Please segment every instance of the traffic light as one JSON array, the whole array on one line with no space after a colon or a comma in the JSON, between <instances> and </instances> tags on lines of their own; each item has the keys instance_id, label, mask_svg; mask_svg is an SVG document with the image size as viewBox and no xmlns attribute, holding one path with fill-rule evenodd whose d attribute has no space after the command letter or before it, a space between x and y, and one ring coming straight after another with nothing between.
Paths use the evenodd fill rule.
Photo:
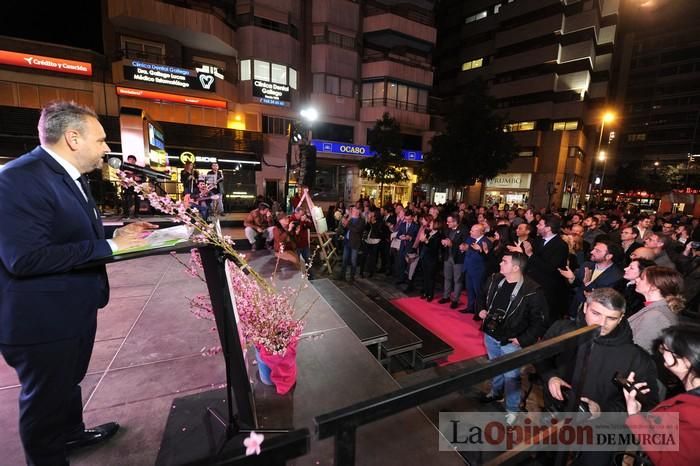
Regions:
<instances>
[{"instance_id":1,"label":"traffic light","mask_svg":"<svg viewBox=\"0 0 700 466\"><path fill-rule=\"evenodd\" d=\"M312 189L315 183L316 171L316 147L313 145L302 145L300 148L300 177L301 183L311 189Z\"/></svg>"}]
</instances>

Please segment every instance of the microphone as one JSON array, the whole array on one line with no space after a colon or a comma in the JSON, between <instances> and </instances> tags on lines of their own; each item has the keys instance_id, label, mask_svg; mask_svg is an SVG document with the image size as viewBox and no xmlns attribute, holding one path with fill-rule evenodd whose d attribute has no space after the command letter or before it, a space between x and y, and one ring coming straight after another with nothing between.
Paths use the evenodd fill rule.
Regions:
<instances>
[{"instance_id":1,"label":"microphone","mask_svg":"<svg viewBox=\"0 0 700 466\"><path fill-rule=\"evenodd\" d=\"M117 170L126 170L137 173L141 174L147 177L153 178L160 181L167 180L170 178L167 174L148 168L124 162L118 157L108 157L107 164L111 167Z\"/></svg>"}]
</instances>

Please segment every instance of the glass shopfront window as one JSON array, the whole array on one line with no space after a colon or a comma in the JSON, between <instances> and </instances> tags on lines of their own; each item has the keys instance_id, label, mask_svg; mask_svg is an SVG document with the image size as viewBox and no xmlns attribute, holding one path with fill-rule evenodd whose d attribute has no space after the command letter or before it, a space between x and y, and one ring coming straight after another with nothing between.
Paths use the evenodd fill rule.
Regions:
<instances>
[{"instance_id":1,"label":"glass shopfront window","mask_svg":"<svg viewBox=\"0 0 700 466\"><path fill-rule=\"evenodd\" d=\"M345 166L331 164L318 161L314 189L314 201L325 201L336 202L344 196L345 191L347 171Z\"/></svg>"}]
</instances>

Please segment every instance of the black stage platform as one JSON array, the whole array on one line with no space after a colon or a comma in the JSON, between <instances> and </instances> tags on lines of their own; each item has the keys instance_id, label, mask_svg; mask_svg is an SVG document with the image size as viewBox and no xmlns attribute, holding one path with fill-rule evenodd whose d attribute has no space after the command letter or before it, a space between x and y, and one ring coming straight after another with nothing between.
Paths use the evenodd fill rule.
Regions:
<instances>
[{"instance_id":1,"label":"black stage platform","mask_svg":"<svg viewBox=\"0 0 700 466\"><path fill-rule=\"evenodd\" d=\"M298 372L297 386L285 396L278 396L273 388L260 383L252 363L252 354L247 356L252 382L257 418L261 428L309 428L312 434L310 454L288 462L297 465L329 465L333 463L334 447L331 439L320 441L314 435L314 417L398 389L399 385L366 347L366 342L362 341L325 300L319 299L311 308L306 320L305 332L299 343L297 356ZM464 464L463 458L455 452L438 452L439 431L420 409L411 409L400 414L364 427L358 430L357 465L453 465ZM211 391L174 399L157 460L157 465L190 464L202 464L220 449L224 436L216 422L205 410L211 406L224 414L226 399L224 387ZM313 302L319 293L312 287L307 287L299 298L300 302ZM224 451L240 449L244 434L231 440ZM294 287L298 276L289 274L283 285ZM372 319L361 324L370 327Z\"/></svg>"}]
</instances>

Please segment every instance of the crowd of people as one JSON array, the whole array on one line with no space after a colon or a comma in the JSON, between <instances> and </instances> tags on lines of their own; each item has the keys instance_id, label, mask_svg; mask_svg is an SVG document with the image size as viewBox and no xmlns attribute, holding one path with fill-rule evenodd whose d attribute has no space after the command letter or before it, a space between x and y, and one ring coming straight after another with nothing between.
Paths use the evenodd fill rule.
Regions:
<instances>
[{"instance_id":1,"label":"crowd of people","mask_svg":"<svg viewBox=\"0 0 700 466\"><path fill-rule=\"evenodd\" d=\"M698 404L697 362L700 358L697 342L700 326L678 326L679 321L697 319L700 299L700 230L698 219L679 214L637 214L619 208L606 211L587 212L573 209L559 212L506 206L489 208L458 203L441 205L397 203L377 208L370 199L362 199L347 208L342 202L327 209L326 220L342 260L336 279L373 278L377 273L389 276L397 286L405 285L404 291L420 293L421 298L472 316L481 323L487 355L491 359L587 325L600 325L600 334L594 340L589 374L581 390L581 401L591 413L628 411L634 416L642 409L651 409L670 394L682 397L663 401L656 409L668 409L681 401L692 411ZM562 407L570 392L575 358L572 353L565 353L535 366L543 385L546 405ZM492 379L490 391L481 395L482 403L505 402L506 422L513 423L524 408L520 371L516 369ZM296 209L291 222L273 222L268 205L262 205L246 221L246 235L253 245L254 233L275 241L275 249L279 251L275 228L283 230L286 238L298 238L303 208ZM611 381L617 373L626 376L645 391L645 407ZM608 464L611 453L582 453L575 464ZM694 452L676 453L673 464L691 464ZM684 444L700 439L700 430L694 426L681 440ZM267 215L268 224L252 222ZM683 363L684 373L674 365Z\"/></svg>"}]
</instances>

